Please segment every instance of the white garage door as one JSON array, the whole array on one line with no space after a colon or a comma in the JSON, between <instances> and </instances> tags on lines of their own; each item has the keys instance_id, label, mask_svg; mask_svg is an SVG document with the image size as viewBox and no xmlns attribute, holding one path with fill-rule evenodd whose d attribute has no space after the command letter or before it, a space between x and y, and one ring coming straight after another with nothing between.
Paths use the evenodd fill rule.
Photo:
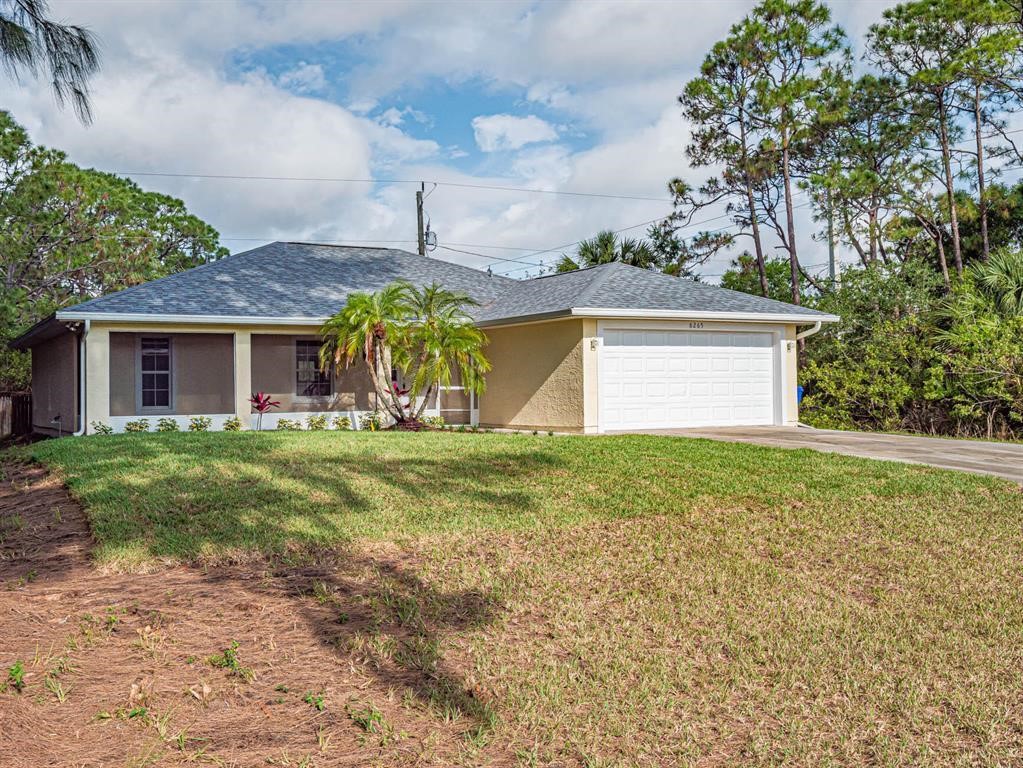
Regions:
<instances>
[{"instance_id":1,"label":"white garage door","mask_svg":"<svg viewBox=\"0 0 1023 768\"><path fill-rule=\"evenodd\" d=\"M603 336L601 387L601 426L606 430L716 426L768 425L775 423L774 370L774 351L771 333L663 330L650 329L604 329Z\"/></svg>"}]
</instances>

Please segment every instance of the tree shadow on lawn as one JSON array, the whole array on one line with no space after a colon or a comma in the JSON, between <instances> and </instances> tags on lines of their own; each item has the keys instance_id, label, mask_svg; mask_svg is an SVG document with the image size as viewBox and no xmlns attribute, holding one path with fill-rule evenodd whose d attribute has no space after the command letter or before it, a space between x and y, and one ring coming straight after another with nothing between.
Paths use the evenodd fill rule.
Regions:
<instances>
[{"instance_id":1,"label":"tree shadow on lawn","mask_svg":"<svg viewBox=\"0 0 1023 768\"><path fill-rule=\"evenodd\" d=\"M325 456L314 453L287 454L274 450L197 457L190 446L155 439L132 446L131 453L98 455L86 468L70 467L66 477L73 492L85 503L101 561L175 557L186 561L255 551L265 554L342 544L363 537L385 539L393 535L433 534L490 524L504 528L512 519L537 514L545 496L541 485L530 480L539 473L555 470L564 462L554 454L540 449L502 450L470 455L397 457L366 452Z\"/></svg>"},{"instance_id":2,"label":"tree shadow on lawn","mask_svg":"<svg viewBox=\"0 0 1023 768\"><path fill-rule=\"evenodd\" d=\"M531 480L538 473L559 469L563 461L547 451L530 446L464 455L399 457L362 452L326 457L310 453L284 457L277 452L252 450L244 455L190 456L186 462L175 457L192 446L155 439L96 456L87 467L67 470L69 485L90 507L88 515L100 558L131 564L133 556L146 560L171 556L202 566L189 568L205 582L290 597L318 641L359 664L387 690L407 688L432 715L446 721L466 718L471 728L488 730L495 720L490 703L468 685L457 664L445 658L445 647L456 634L492 623L504 608L493 590L444 591L419 576L415 560L407 555L375 555L352 544L364 532L359 517L387 515L388 505L401 505L396 521L414 515L413 534L446 531L445 517L457 515L470 522L479 515L497 519L539 512L544 486ZM83 575L66 572L63 576L81 581Z\"/></svg>"}]
</instances>

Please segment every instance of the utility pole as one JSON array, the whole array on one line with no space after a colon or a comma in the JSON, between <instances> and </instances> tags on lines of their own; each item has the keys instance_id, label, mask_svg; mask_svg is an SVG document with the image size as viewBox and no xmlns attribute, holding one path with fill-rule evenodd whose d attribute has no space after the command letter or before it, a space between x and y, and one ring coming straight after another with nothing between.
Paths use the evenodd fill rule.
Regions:
<instances>
[{"instance_id":1,"label":"utility pole","mask_svg":"<svg viewBox=\"0 0 1023 768\"><path fill-rule=\"evenodd\" d=\"M426 256L426 246L424 230L424 219L423 204L425 187L425 183L421 183L421 189L416 192L417 215L418 235L418 252L420 256Z\"/></svg>"}]
</instances>

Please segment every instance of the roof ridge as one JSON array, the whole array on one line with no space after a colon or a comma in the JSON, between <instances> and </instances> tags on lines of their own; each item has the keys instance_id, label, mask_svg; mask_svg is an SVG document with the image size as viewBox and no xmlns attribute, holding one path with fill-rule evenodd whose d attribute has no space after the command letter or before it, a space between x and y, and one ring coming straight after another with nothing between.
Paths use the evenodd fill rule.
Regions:
<instances>
[{"instance_id":1,"label":"roof ridge","mask_svg":"<svg viewBox=\"0 0 1023 768\"><path fill-rule=\"evenodd\" d=\"M576 306L582 307L586 306L585 302L601 287L606 283L610 276L619 271L618 267L623 266L627 266L620 262L614 261L599 265L592 265L593 268L600 267L609 267L606 269L600 270L597 277L591 280L584 290L579 293L575 302Z\"/></svg>"},{"instance_id":2,"label":"roof ridge","mask_svg":"<svg viewBox=\"0 0 1023 768\"><path fill-rule=\"evenodd\" d=\"M289 245L302 245L329 248L365 250L376 250L395 251L414 256L417 255L403 249L386 246L379 246L361 245L338 243L327 243L311 241L293 240L288 240L284 241L272 241L278 243Z\"/></svg>"}]
</instances>

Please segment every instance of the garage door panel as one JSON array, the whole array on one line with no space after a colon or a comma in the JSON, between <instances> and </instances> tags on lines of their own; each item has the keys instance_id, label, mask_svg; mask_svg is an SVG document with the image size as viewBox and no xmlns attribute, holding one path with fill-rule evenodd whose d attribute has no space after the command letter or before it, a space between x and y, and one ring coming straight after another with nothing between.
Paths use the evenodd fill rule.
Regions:
<instances>
[{"instance_id":1,"label":"garage door panel","mask_svg":"<svg viewBox=\"0 0 1023 768\"><path fill-rule=\"evenodd\" d=\"M601 421L604 429L631 429L697 426L774 424L774 346L771 334L750 332L684 331L633 328L604 330L601 373Z\"/></svg>"}]
</instances>

